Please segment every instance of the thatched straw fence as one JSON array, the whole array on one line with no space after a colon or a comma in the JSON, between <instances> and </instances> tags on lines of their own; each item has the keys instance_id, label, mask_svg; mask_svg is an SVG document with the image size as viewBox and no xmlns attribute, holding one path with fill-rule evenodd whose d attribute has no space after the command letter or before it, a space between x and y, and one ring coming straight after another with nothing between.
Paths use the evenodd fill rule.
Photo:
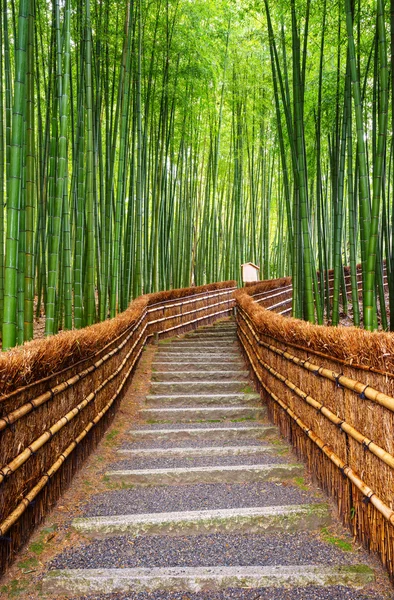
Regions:
<instances>
[{"instance_id":1,"label":"thatched straw fence","mask_svg":"<svg viewBox=\"0 0 394 600\"><path fill-rule=\"evenodd\" d=\"M142 296L131 303L127 310L113 319L78 331L65 332L47 339L34 341L0 356L0 569L4 569L35 527L69 484L74 473L96 445L113 418L144 346L152 337L176 335L230 314L234 305L233 293L236 283L232 281Z\"/></svg>"},{"instance_id":2,"label":"thatched straw fence","mask_svg":"<svg viewBox=\"0 0 394 600\"><path fill-rule=\"evenodd\" d=\"M269 415L293 445L298 455L307 461L310 470L321 486L336 500L340 514L355 536L370 550L378 553L393 578L394 575L394 335L386 332L370 332L352 327L327 327L314 325L269 311L269 302L275 303L289 283L284 279L274 281L236 291L238 332L245 354L268 406ZM256 297L265 299L266 309L254 301Z\"/></svg>"}]
</instances>

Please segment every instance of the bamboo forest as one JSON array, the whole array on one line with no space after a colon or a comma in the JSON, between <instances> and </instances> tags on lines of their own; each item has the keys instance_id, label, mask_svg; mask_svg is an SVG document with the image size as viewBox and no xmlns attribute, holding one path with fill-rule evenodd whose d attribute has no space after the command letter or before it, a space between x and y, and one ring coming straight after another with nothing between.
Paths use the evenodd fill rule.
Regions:
<instances>
[{"instance_id":1,"label":"bamboo forest","mask_svg":"<svg viewBox=\"0 0 394 600\"><path fill-rule=\"evenodd\" d=\"M140 294L233 279L240 281L240 265L248 260L260 266L260 279L293 276L293 316L313 322L337 325L346 310L344 266L350 268L352 322L367 329L394 329L394 157L393 153L394 95L394 6L383 0L340 0L336 2L300 0L3 0L0 15L0 312L3 350L32 339L35 319L45 319L45 335L93 324L116 315ZM357 264L361 273L362 294L358 292ZM328 286L329 276L334 278L332 298Z\"/></svg>"}]
</instances>

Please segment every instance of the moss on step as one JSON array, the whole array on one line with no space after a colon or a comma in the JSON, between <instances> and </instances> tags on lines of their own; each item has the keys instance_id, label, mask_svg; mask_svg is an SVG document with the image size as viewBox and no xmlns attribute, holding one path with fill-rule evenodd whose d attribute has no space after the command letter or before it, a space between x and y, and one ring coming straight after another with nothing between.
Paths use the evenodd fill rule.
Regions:
<instances>
[{"instance_id":1,"label":"moss on step","mask_svg":"<svg viewBox=\"0 0 394 600\"><path fill-rule=\"evenodd\" d=\"M346 552L350 552L353 551L353 547L352 542L348 539L344 537L340 537L333 534L329 529L325 527L321 531L321 537L323 541L327 543L335 546Z\"/></svg>"}]
</instances>

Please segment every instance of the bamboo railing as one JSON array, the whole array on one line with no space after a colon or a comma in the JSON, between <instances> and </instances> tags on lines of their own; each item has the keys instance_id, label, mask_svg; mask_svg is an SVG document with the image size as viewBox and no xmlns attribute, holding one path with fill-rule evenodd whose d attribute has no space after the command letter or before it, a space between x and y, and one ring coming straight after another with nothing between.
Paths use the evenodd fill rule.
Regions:
<instances>
[{"instance_id":1,"label":"bamboo railing","mask_svg":"<svg viewBox=\"0 0 394 600\"><path fill-rule=\"evenodd\" d=\"M254 290L253 295L254 300L262 306L280 314L284 316L290 316L292 311L292 290L291 277L274 280L263 281L253 287ZM344 277L346 290L346 294L348 302L352 302L351 277L349 267L344 267ZM328 273L328 284L330 293L329 298L330 302L332 301L334 288L334 273L330 270ZM361 299L362 294L362 269L361 265L357 265L357 272L358 294ZM383 282L385 291L388 291L388 284L386 268L386 264L384 260L383 271ZM247 289L251 288L250 283ZM342 291L340 297L342 299Z\"/></svg>"},{"instance_id":2,"label":"bamboo railing","mask_svg":"<svg viewBox=\"0 0 394 600\"><path fill-rule=\"evenodd\" d=\"M230 314L234 305L235 281L227 282L142 296L134 301L127 310L114 319L77 331L68 332L31 343L2 355L0 361L0 373L9 375L1 378L0 389L3 393L0 400L0 568L4 569L35 527L71 481L73 475L101 438L113 417L144 347L152 338L180 334Z\"/></svg>"},{"instance_id":3,"label":"bamboo railing","mask_svg":"<svg viewBox=\"0 0 394 600\"><path fill-rule=\"evenodd\" d=\"M275 305L282 293L287 293L288 282L278 279L276 291L274 281L236 291L238 333L245 355L266 402L270 416L293 445L298 455L307 461L309 469L320 485L336 500L341 517L358 539L369 549L379 554L390 574L394 578L394 336L385 332L368 332L352 327L327 327L314 325L271 312L269 304ZM258 302L264 298L265 308Z\"/></svg>"}]
</instances>

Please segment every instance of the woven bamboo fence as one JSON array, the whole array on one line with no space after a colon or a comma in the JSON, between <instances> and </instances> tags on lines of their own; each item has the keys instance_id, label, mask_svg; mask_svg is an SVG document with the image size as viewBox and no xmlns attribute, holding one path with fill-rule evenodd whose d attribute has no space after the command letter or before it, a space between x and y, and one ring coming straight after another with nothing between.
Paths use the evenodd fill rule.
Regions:
<instances>
[{"instance_id":1,"label":"woven bamboo fence","mask_svg":"<svg viewBox=\"0 0 394 600\"><path fill-rule=\"evenodd\" d=\"M336 500L340 515L355 536L369 549L379 554L390 575L394 576L394 335L386 332L370 332L352 327L325 327L282 316L259 305L253 298L260 294L272 297L275 282L236 291L238 333L245 353L267 405L270 416L294 447L298 455L307 461L309 469L323 489ZM285 280L277 280L277 292L289 284ZM275 295L270 302L276 303Z\"/></svg>"},{"instance_id":2,"label":"woven bamboo fence","mask_svg":"<svg viewBox=\"0 0 394 600\"><path fill-rule=\"evenodd\" d=\"M24 542L71 481L72 476L95 447L113 418L145 344L154 337L177 335L231 314L234 304L233 294L236 283L227 282L142 296L131 303L128 309L114 319L77 331L65 332L47 339L34 341L0 356L0 569L4 569Z\"/></svg>"},{"instance_id":3,"label":"woven bamboo fence","mask_svg":"<svg viewBox=\"0 0 394 600\"><path fill-rule=\"evenodd\" d=\"M261 281L253 286L254 292L252 293L253 299L262 306L280 314L284 316L290 316L292 311L292 288L291 277L280 279ZM346 294L348 302L352 302L351 282L350 267L344 267L344 278L346 290ZM331 269L328 273L328 284L330 293L329 297L331 302L333 298L334 282L334 273ZM357 265L357 272L358 294L360 298L362 295L362 269L361 265ZM385 260L383 268L383 282L385 291L388 291L388 285ZM247 284L249 290L252 284Z\"/></svg>"}]
</instances>

